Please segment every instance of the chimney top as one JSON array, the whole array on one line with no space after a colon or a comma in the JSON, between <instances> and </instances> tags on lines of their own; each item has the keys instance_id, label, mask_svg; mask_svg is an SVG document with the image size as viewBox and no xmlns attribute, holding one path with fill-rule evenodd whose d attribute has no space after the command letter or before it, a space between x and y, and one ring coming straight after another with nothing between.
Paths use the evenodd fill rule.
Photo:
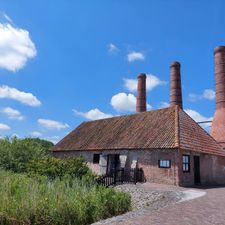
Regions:
<instances>
[{"instance_id":1,"label":"chimney top","mask_svg":"<svg viewBox=\"0 0 225 225\"><path fill-rule=\"evenodd\" d=\"M214 50L214 54L218 53L219 52L224 52L225 50L225 46L217 46Z\"/></svg>"},{"instance_id":2,"label":"chimney top","mask_svg":"<svg viewBox=\"0 0 225 225\"><path fill-rule=\"evenodd\" d=\"M177 61L175 61L171 63L170 66L171 67L180 67L180 63Z\"/></svg>"},{"instance_id":3,"label":"chimney top","mask_svg":"<svg viewBox=\"0 0 225 225\"><path fill-rule=\"evenodd\" d=\"M146 78L146 74L145 73L141 73L136 77L141 78Z\"/></svg>"}]
</instances>

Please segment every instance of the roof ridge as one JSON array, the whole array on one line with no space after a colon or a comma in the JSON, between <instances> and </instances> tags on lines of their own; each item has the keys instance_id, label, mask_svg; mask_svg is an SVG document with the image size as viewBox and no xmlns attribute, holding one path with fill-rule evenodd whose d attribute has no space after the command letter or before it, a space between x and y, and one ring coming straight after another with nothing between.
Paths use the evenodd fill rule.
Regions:
<instances>
[{"instance_id":1,"label":"roof ridge","mask_svg":"<svg viewBox=\"0 0 225 225\"><path fill-rule=\"evenodd\" d=\"M153 109L142 112L136 113L138 112L132 112L131 114L117 115L112 115L111 117L99 119L93 120L88 120L81 122L84 123L92 123L98 121L103 121L112 119L117 118L124 118L134 116L141 115L158 111L164 111L169 109L172 107L167 107L165 108ZM174 107L176 106L171 106Z\"/></svg>"},{"instance_id":2,"label":"roof ridge","mask_svg":"<svg viewBox=\"0 0 225 225\"><path fill-rule=\"evenodd\" d=\"M175 146L179 148L180 146L180 134L179 119L179 106L175 106L174 111L175 109Z\"/></svg>"}]
</instances>

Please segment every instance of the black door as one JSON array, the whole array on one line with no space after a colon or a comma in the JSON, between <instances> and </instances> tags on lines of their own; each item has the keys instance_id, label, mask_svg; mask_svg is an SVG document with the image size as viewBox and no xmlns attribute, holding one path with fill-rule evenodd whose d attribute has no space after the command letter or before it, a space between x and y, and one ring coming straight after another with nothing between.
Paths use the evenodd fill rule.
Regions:
<instances>
[{"instance_id":1,"label":"black door","mask_svg":"<svg viewBox=\"0 0 225 225\"><path fill-rule=\"evenodd\" d=\"M117 168L118 170L119 164L119 156L121 155L117 154L110 154L108 155L107 164L107 173L111 173L115 171Z\"/></svg>"},{"instance_id":2,"label":"black door","mask_svg":"<svg viewBox=\"0 0 225 225\"><path fill-rule=\"evenodd\" d=\"M196 185L199 184L200 184L200 157L198 156L194 156L194 181Z\"/></svg>"},{"instance_id":3,"label":"black door","mask_svg":"<svg viewBox=\"0 0 225 225\"><path fill-rule=\"evenodd\" d=\"M115 154L114 159L114 168L115 170L118 169L120 160L119 159L120 154L119 156L119 154Z\"/></svg>"}]
</instances>

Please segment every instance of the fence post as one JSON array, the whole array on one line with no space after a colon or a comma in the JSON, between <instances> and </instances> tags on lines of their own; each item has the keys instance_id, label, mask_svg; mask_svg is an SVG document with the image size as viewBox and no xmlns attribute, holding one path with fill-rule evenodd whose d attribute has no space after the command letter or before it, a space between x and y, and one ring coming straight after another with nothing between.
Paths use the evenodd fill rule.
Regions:
<instances>
[{"instance_id":1,"label":"fence post","mask_svg":"<svg viewBox=\"0 0 225 225\"><path fill-rule=\"evenodd\" d=\"M135 168L134 171L134 184L138 183L137 182L137 168Z\"/></svg>"},{"instance_id":2,"label":"fence post","mask_svg":"<svg viewBox=\"0 0 225 225\"><path fill-rule=\"evenodd\" d=\"M121 175L121 182L123 185L124 179L124 168L122 168Z\"/></svg>"},{"instance_id":3,"label":"fence post","mask_svg":"<svg viewBox=\"0 0 225 225\"><path fill-rule=\"evenodd\" d=\"M116 177L117 173L116 175L116 170L114 170L114 177L113 175L114 179L114 185L116 185Z\"/></svg>"}]
</instances>

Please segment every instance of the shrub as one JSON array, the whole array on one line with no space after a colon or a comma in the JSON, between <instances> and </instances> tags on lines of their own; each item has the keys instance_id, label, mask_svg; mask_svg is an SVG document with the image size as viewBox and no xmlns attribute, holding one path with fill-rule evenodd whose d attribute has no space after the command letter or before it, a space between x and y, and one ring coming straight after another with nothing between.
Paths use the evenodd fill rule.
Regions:
<instances>
[{"instance_id":1,"label":"shrub","mask_svg":"<svg viewBox=\"0 0 225 225\"><path fill-rule=\"evenodd\" d=\"M71 177L72 178L81 178L85 176L88 177L93 177L92 173L88 167L86 162L85 161L82 157L74 158L63 159L63 160L51 157L37 160L31 160L27 168L27 172L31 174L36 174L46 176L52 180L58 177L61 178L67 176Z\"/></svg>"},{"instance_id":2,"label":"shrub","mask_svg":"<svg viewBox=\"0 0 225 225\"><path fill-rule=\"evenodd\" d=\"M105 218L123 213L130 209L130 196L124 193L119 193L112 189L108 189L101 186L92 185L92 186L88 185L80 179L71 181L72 180L62 179L56 179L50 183L46 177L41 176L37 179L33 179L22 174L14 174L10 172L0 171L0 224L46 225L50 224L59 225L86 225Z\"/></svg>"},{"instance_id":3,"label":"shrub","mask_svg":"<svg viewBox=\"0 0 225 225\"><path fill-rule=\"evenodd\" d=\"M42 159L46 157L49 157L49 150L54 145L50 142L36 138L27 138L23 139L14 138L10 139L6 139L0 140L0 168L7 170L11 170L15 172L26 172L28 164L31 160L36 159Z\"/></svg>"}]
</instances>

